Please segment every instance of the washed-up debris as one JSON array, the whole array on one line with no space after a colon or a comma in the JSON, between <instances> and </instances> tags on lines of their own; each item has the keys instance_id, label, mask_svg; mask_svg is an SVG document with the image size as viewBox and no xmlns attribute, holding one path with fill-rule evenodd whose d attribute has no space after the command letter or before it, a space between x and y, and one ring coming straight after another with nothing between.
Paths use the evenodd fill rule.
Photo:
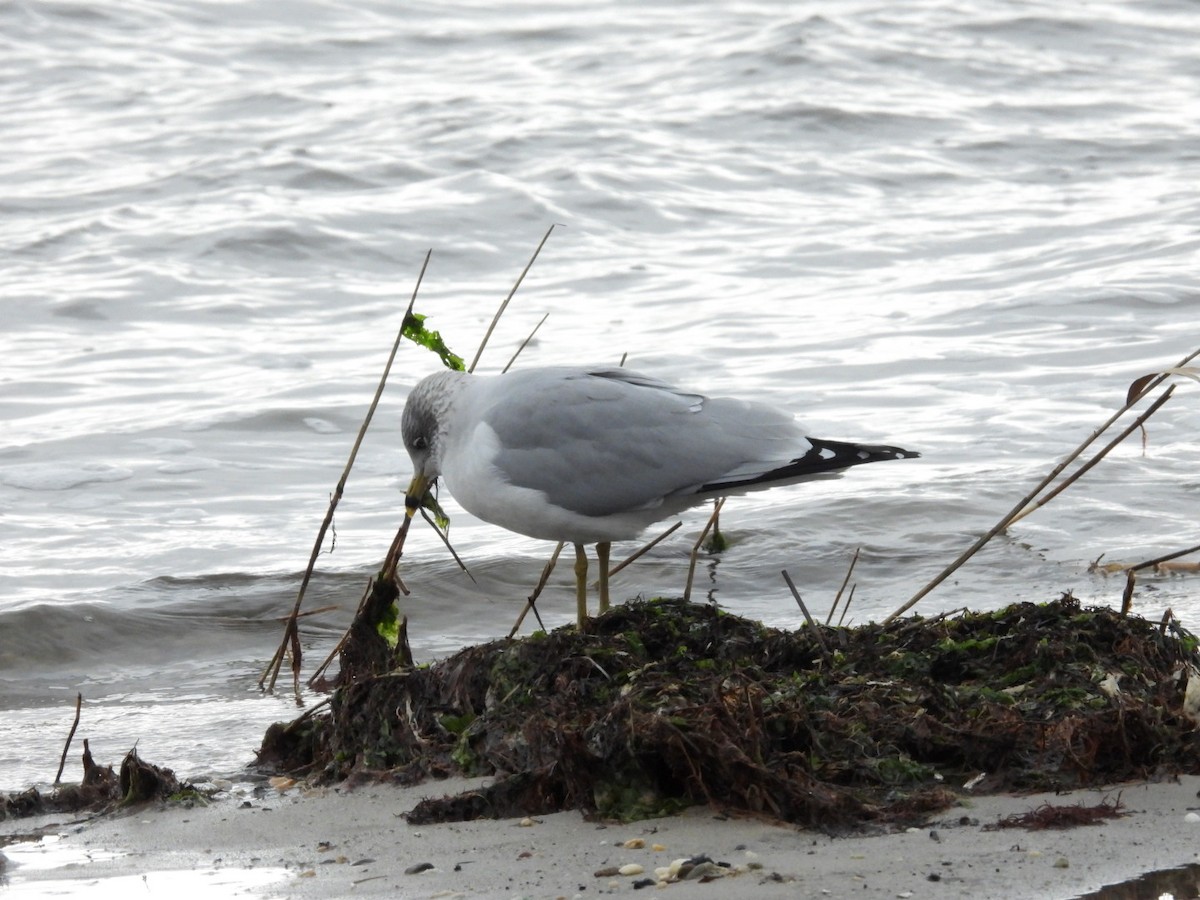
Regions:
<instances>
[{"instance_id":1,"label":"washed-up debris","mask_svg":"<svg viewBox=\"0 0 1200 900\"><path fill-rule=\"evenodd\" d=\"M1118 818L1127 814L1118 796L1115 800L1105 799L1095 804L1060 805L1045 803L1030 811L1005 817L993 824L983 826L983 830L997 830L1009 828L1024 828L1029 830L1062 829L1077 827L1083 825L1102 825L1108 819Z\"/></svg>"},{"instance_id":2,"label":"washed-up debris","mask_svg":"<svg viewBox=\"0 0 1200 900\"><path fill-rule=\"evenodd\" d=\"M825 653L809 628L785 632L706 606L675 600L634 601L616 607L580 632L573 627L472 647L431 665L360 678L334 692L327 712L271 728L259 753L262 765L325 782L367 777L410 783L449 775L494 776L489 784L457 796L425 800L407 815L411 823L533 815L571 809L621 821L666 814L699 802L819 827L916 821L955 802L953 786L987 772L986 790L1054 790L1200 770L1200 741L1183 705L1191 672L1200 671L1199 640L1172 620L1156 623L1108 609L1084 609L1069 595L1055 602L823 630ZM1120 691L1106 690L1119 673Z\"/></svg>"},{"instance_id":3,"label":"washed-up debris","mask_svg":"<svg viewBox=\"0 0 1200 900\"><path fill-rule=\"evenodd\" d=\"M191 801L203 799L203 794L193 785L179 782L172 770L152 764L140 758L135 748L130 750L123 759L118 773L110 766L101 766L95 763L86 739L82 759L84 777L80 783L59 785L51 792L43 794L34 788L18 793L0 797L0 819L65 811L74 812L83 811L102 812L156 800L170 800Z\"/></svg>"}]
</instances>

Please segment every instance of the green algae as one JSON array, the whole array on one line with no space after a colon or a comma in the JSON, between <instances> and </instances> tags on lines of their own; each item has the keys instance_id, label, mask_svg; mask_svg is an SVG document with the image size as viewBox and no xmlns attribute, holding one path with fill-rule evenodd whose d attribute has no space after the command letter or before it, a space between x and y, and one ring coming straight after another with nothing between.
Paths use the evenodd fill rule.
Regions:
<instances>
[{"instance_id":1,"label":"green algae","mask_svg":"<svg viewBox=\"0 0 1200 900\"><path fill-rule=\"evenodd\" d=\"M452 774L493 775L493 782L465 796L426 800L409 818L421 822L479 816L535 815L568 808L623 822L701 803L822 827L910 821L955 801L949 786L986 771L990 789L1058 789L1200 769L1196 724L1183 712L1187 673L1200 667L1194 639L1174 623L1163 625L1106 609L1083 609L1068 596L1050 604L1016 604L1000 610L823 630L825 648L817 643L810 628L783 632L709 606L664 599L630 601L591 621L582 632L572 627L470 648L424 668L364 676L338 689L312 733L287 748L292 765L301 746L313 753L299 768L324 782L371 774L406 782ZM269 740L261 759L275 765ZM1107 674L1121 673L1115 693Z\"/></svg>"}]
</instances>

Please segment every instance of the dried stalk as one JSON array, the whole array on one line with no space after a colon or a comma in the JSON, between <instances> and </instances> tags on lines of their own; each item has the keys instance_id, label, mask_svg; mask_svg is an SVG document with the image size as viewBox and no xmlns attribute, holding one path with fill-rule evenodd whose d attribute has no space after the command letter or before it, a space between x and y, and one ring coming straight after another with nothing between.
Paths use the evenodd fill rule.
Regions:
<instances>
[{"instance_id":1,"label":"dried stalk","mask_svg":"<svg viewBox=\"0 0 1200 900\"><path fill-rule=\"evenodd\" d=\"M1121 615L1128 616L1132 606L1132 601L1136 580L1136 574L1134 568L1127 571L1126 583L1122 598L1121 611Z\"/></svg>"},{"instance_id":2,"label":"dried stalk","mask_svg":"<svg viewBox=\"0 0 1200 900\"><path fill-rule=\"evenodd\" d=\"M683 525L681 521L676 521L673 525L668 528L651 541L645 544L618 565L610 569L608 574L610 578L621 571L630 564L639 558Z\"/></svg>"},{"instance_id":3,"label":"dried stalk","mask_svg":"<svg viewBox=\"0 0 1200 900\"><path fill-rule=\"evenodd\" d=\"M784 580L801 610L821 649L823 659L828 664L830 660L829 650L825 642L819 626L813 618L803 601L800 594L788 572L784 569L781 574Z\"/></svg>"},{"instance_id":4,"label":"dried stalk","mask_svg":"<svg viewBox=\"0 0 1200 900\"><path fill-rule=\"evenodd\" d=\"M713 512L693 547L690 556L689 568L683 597L684 601L689 601L694 578L694 573L698 558L700 548L717 518L727 498L722 497L715 501Z\"/></svg>"},{"instance_id":5,"label":"dried stalk","mask_svg":"<svg viewBox=\"0 0 1200 900\"><path fill-rule=\"evenodd\" d=\"M546 313L537 324L525 339L519 346L502 370L501 374L507 373L515 362L520 354L530 342L544 323L548 317L549 313Z\"/></svg>"},{"instance_id":6,"label":"dried stalk","mask_svg":"<svg viewBox=\"0 0 1200 900\"><path fill-rule=\"evenodd\" d=\"M467 369L468 373L473 373L488 342L499 320L548 239L556 226L552 224L545 234L529 261L519 276L509 293L496 312L489 326L471 363Z\"/></svg>"},{"instance_id":7,"label":"dried stalk","mask_svg":"<svg viewBox=\"0 0 1200 900\"><path fill-rule=\"evenodd\" d=\"M842 612L839 618L838 627L841 628L843 624L853 599L856 588L856 583L851 585L850 590L845 603L842 608Z\"/></svg>"},{"instance_id":8,"label":"dried stalk","mask_svg":"<svg viewBox=\"0 0 1200 900\"><path fill-rule=\"evenodd\" d=\"M80 721L81 714L82 694L77 692L77 697L73 722L66 739L60 759L60 763L54 781L55 786L60 783L69 749Z\"/></svg>"},{"instance_id":9,"label":"dried stalk","mask_svg":"<svg viewBox=\"0 0 1200 900\"><path fill-rule=\"evenodd\" d=\"M1155 567L1163 563L1194 553L1200 552L1200 544L1183 550L1178 551L1139 563L1128 568L1132 571L1137 571L1143 569Z\"/></svg>"},{"instance_id":10,"label":"dried stalk","mask_svg":"<svg viewBox=\"0 0 1200 900\"><path fill-rule=\"evenodd\" d=\"M403 337L404 324L412 313L416 298L432 252L428 251L423 262L410 302L403 318L373 399L364 418L342 474L338 482L313 547L308 565L302 580L292 612L285 626L284 635L280 645L258 682L259 687L272 692L284 658L290 649L292 660L293 686L295 693L299 695L299 679L302 653L298 634L298 615L327 532L332 522L337 505L344 493L345 485L368 427L378 405L394 360Z\"/></svg>"},{"instance_id":11,"label":"dried stalk","mask_svg":"<svg viewBox=\"0 0 1200 900\"><path fill-rule=\"evenodd\" d=\"M1136 430L1142 427L1144 423L1169 397L1174 389L1173 385L1140 417L1133 423L1127 427L1095 455L1052 490L1030 505L1009 521L1010 525L1019 521L1043 506L1067 488L1102 460L1107 454Z\"/></svg>"},{"instance_id":12,"label":"dried stalk","mask_svg":"<svg viewBox=\"0 0 1200 900\"><path fill-rule=\"evenodd\" d=\"M1146 386L1128 398L1125 404L1046 476L997 523L908 601L884 620L885 625L906 612L959 568L994 537L1020 516L1023 512L1048 486L1103 433L1133 406L1169 377L1168 373L1153 377ZM1143 423L1170 398L1174 390L1173 384L1138 419L1131 428L1126 430L1126 436ZM1200 353L1199 349L1182 361L1178 367L1183 366Z\"/></svg>"},{"instance_id":13,"label":"dried stalk","mask_svg":"<svg viewBox=\"0 0 1200 900\"><path fill-rule=\"evenodd\" d=\"M539 627L545 632L545 627L536 608L536 601L547 583L562 550L565 546L565 542L558 542L550 559L544 567L540 578L513 626L508 634L508 638L512 639L519 629L529 611L532 610L537 618Z\"/></svg>"},{"instance_id":14,"label":"dried stalk","mask_svg":"<svg viewBox=\"0 0 1200 900\"><path fill-rule=\"evenodd\" d=\"M427 510L422 506L420 511L424 519L435 531L462 571L466 573L473 583L477 584L476 580L452 546L447 533L431 518Z\"/></svg>"},{"instance_id":15,"label":"dried stalk","mask_svg":"<svg viewBox=\"0 0 1200 900\"><path fill-rule=\"evenodd\" d=\"M832 619L832 617L838 606L843 593L846 588L856 564L859 558L861 547L857 547L845 575L829 611L825 623L828 627Z\"/></svg>"}]
</instances>

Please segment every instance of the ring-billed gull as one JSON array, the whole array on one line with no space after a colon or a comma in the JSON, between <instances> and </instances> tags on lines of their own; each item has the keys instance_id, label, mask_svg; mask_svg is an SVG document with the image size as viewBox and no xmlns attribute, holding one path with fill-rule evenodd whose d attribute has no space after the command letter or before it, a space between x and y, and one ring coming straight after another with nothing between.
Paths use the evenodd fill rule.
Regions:
<instances>
[{"instance_id":1,"label":"ring-billed gull","mask_svg":"<svg viewBox=\"0 0 1200 900\"><path fill-rule=\"evenodd\" d=\"M543 367L490 377L445 370L422 379L410 392L402 417L402 436L415 472L404 499L410 517L439 476L461 506L478 518L526 536L575 544L579 624L586 620L586 544L595 543L600 567L600 612L609 606L607 573L610 542L635 538L649 525L712 497L740 494L786 484L835 477L848 467L877 461L918 457L918 453L891 446L867 445L811 438L790 415L760 403L727 398L710 398L623 368Z\"/></svg>"}]
</instances>

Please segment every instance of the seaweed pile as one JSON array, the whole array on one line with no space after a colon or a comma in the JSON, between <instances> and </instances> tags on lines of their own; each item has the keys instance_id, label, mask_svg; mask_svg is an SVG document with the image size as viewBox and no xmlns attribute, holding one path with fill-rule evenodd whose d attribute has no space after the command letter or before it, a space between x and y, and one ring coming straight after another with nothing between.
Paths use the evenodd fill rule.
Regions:
<instances>
[{"instance_id":1,"label":"seaweed pile","mask_svg":"<svg viewBox=\"0 0 1200 900\"><path fill-rule=\"evenodd\" d=\"M673 600L634 601L614 608L580 632L572 627L473 647L426 667L359 676L335 690L328 710L270 728L258 756L261 766L322 782L374 778L409 783L452 775L494 775L489 785L459 796L425 800L407 815L411 823L541 814L569 808L621 821L660 815L697 802L824 828L915 821L956 801L954 787L974 778L977 791L1061 789L1200 771L1200 747L1188 681L1200 681L1200 641L1170 619L1157 623L1104 608L1085 609L1067 594L1051 604L1015 604L993 613L964 613L847 628L776 630L712 607Z\"/></svg>"},{"instance_id":2,"label":"seaweed pile","mask_svg":"<svg viewBox=\"0 0 1200 900\"><path fill-rule=\"evenodd\" d=\"M117 773L111 766L101 766L94 761L86 739L82 759L84 776L80 784L60 784L51 793L42 793L35 788L0 796L0 820L54 812L75 812L80 811L105 812L154 800L163 800L197 798L199 794L193 786L179 782L172 770L154 765L141 759L135 748L127 752Z\"/></svg>"}]
</instances>

